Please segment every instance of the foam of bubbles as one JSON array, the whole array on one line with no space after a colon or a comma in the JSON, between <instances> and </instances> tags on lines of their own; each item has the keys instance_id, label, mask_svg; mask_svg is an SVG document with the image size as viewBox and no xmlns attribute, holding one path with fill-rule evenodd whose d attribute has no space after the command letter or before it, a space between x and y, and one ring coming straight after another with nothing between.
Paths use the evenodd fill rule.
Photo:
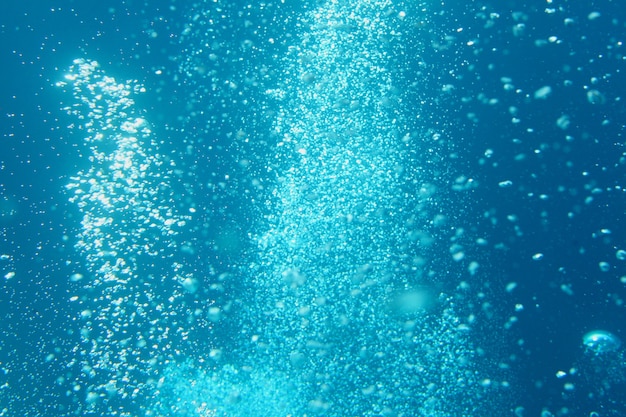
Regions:
<instances>
[{"instance_id":1,"label":"foam of bubbles","mask_svg":"<svg viewBox=\"0 0 626 417\"><path fill-rule=\"evenodd\" d=\"M422 286L421 257L431 250L419 236L429 234L428 226L420 223L420 213L433 197L404 191L422 189L426 182L418 159L406 151L405 140L414 134L404 119L400 95L389 66L392 48L399 48L401 35L391 24L394 9L389 1L363 1L356 3L331 1L301 16L301 37L280 62L281 72L275 86L266 93L279 104L273 124L276 146L272 161L275 183L268 200L265 221L255 236L259 254L247 273L253 283L252 292L245 297L248 308L244 313L243 328L249 339L234 350L238 359L224 368L192 367L195 376L188 382L183 372L168 370L161 389L176 393L167 395L210 410L217 415L390 415L471 415L480 391L479 377L472 364L476 355L465 327L461 325L452 299ZM271 396L272 386L288 390L288 394Z\"/></svg>"}]
</instances>

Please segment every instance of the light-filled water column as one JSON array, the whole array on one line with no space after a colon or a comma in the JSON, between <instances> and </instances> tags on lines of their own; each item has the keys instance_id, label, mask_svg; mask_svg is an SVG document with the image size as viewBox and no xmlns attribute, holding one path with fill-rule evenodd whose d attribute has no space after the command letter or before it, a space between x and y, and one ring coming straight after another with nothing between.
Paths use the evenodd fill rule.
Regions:
<instances>
[{"instance_id":1,"label":"light-filled water column","mask_svg":"<svg viewBox=\"0 0 626 417\"><path fill-rule=\"evenodd\" d=\"M273 127L277 142L275 158L267 163L275 176L275 187L268 203L265 230L257 236L259 254L252 277L256 291L253 315L255 351L248 366L279 371L287 383L294 383L294 395L304 408L293 415L324 413L335 416L356 415L440 416L471 415L480 391L477 375L472 367L472 344L448 297L437 292L426 277L424 257L446 258L446 254L434 254L427 244L432 220L427 213L436 196L428 193L429 171L420 168L423 161L413 150L420 134L407 121L400 68L395 67L406 35L401 31L404 12L385 0L352 2L333 0L302 16L299 40L282 59L278 87L267 92L280 104Z\"/></svg>"},{"instance_id":2,"label":"light-filled water column","mask_svg":"<svg viewBox=\"0 0 626 417\"><path fill-rule=\"evenodd\" d=\"M267 196L264 214L252 232L252 263L241 264L241 275L247 283L241 297L239 345L223 346L223 355L217 361L175 363L164 370L155 415L173 411L186 415L247 416L475 416L484 393L467 320L460 320L457 311L463 295L441 293L438 288L453 288L427 266L448 263L449 253L437 253L431 244L435 218L447 201L428 184L442 182L426 166L427 140L418 126L408 121L402 72L403 44L413 34L403 34L405 12L386 0L342 1L328 1L298 16L293 26L300 29L285 53L273 66L274 82L266 91L269 103L261 114L274 114L271 129L275 144L267 163ZM210 45L215 33L199 31L197 37L208 36L200 45Z\"/></svg>"}]
</instances>

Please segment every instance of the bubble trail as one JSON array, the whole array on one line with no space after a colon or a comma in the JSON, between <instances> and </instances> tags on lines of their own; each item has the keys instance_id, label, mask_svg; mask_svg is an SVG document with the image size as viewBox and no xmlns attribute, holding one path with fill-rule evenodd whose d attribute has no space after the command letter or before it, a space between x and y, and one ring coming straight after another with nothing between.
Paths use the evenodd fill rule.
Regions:
<instances>
[{"instance_id":1,"label":"bubble trail","mask_svg":"<svg viewBox=\"0 0 626 417\"><path fill-rule=\"evenodd\" d=\"M182 282L191 276L183 274L182 267L173 257L176 252L176 237L189 218L176 213L168 179L169 166L158 152L154 137L148 123L135 109L134 96L145 90L135 82L121 83L103 73L97 62L77 58L59 87L71 89L75 102L64 109L81 123L77 128L88 146L90 166L73 177L67 187L73 202L83 216L75 245L84 258L91 277L82 296L75 298L81 303L80 328L83 344L80 350L82 374L75 383L74 390L85 397L87 408L96 414L101 410L124 409L133 398L140 398L154 376L155 365L170 360L174 353L171 347L173 341L184 336L184 331L172 326L172 321L164 320L171 312L161 311L164 304L174 309L183 291L170 292L164 300L159 290L160 281Z\"/></svg>"},{"instance_id":2,"label":"bubble trail","mask_svg":"<svg viewBox=\"0 0 626 417\"><path fill-rule=\"evenodd\" d=\"M399 88L390 64L403 39L394 18L398 13L390 1L330 2L307 14L301 25L309 29L285 57L282 83L270 93L281 102L273 130L278 138L275 198L270 202L267 232L258 237L260 257L256 279L259 306L265 323L258 340L271 368L283 370L292 379L305 381L302 396L307 399L309 409L340 415L417 415L459 415L467 412L459 394L471 392L476 382L467 364L473 354L467 337L457 330L458 320L449 301L423 289L421 256L429 252L411 232L429 233L418 211L428 203L417 196L424 173L419 171L419 159L410 153L405 141L414 134L406 121Z\"/></svg>"}]
</instances>

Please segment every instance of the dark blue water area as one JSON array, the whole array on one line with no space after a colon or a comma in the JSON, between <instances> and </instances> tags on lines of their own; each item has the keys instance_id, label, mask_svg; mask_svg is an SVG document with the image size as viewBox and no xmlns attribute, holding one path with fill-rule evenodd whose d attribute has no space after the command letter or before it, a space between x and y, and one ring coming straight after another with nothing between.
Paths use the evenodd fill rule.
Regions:
<instances>
[{"instance_id":1,"label":"dark blue water area","mask_svg":"<svg viewBox=\"0 0 626 417\"><path fill-rule=\"evenodd\" d=\"M467 57L480 68L465 88L500 99L497 105L477 107L475 101L461 106L454 136L463 140L459 151L471 166L489 148L495 155L473 173L481 185L473 192L477 203L474 213L477 219L486 208L503 215L513 214L523 235L515 236L512 222L502 221L490 232L491 239L502 243L506 248L493 254L492 261L502 273L501 277L490 277L496 283L517 282L518 286L504 303L519 302L525 306L517 331L524 344L521 356L523 364L517 377L533 400L521 401L529 415L537 415L544 406L554 412L564 405L585 415L594 409L601 415L620 415L624 413L623 401L615 398L585 398L589 389L601 382L574 378L577 390L569 393L563 390L564 380L555 379L556 371L582 365L584 356L580 341L586 328L605 327L624 338L624 310L621 304L625 288L619 278L624 275L624 264L615 259L615 248L624 245L624 166L615 165L624 151L624 108L620 104L595 106L586 99L584 85L607 92L607 103L620 97L624 80L622 52L611 50L623 29L623 10L614 2L595 3L593 9L575 2L561 4L578 23L571 28L563 26L562 17L544 13L545 3L527 7L518 1L512 10L524 10L530 17L525 23L532 30L517 38L505 32L481 42L486 52L477 58ZM592 10L619 20L617 27L607 23L600 28L586 17ZM502 94L502 76L508 77L529 96ZM554 48L537 47L535 40L554 35L563 43ZM534 92L545 85L552 86L552 95L545 101L532 99ZM582 203L591 183L606 191L594 195L593 203ZM555 122L563 114L569 114L572 123L568 129L560 129ZM512 125L508 106L518 107L521 121ZM467 111L475 112L479 123L469 124L461 119ZM603 261L611 263L610 272L601 272L598 264ZM498 182L511 179L513 186L500 189ZM527 157L522 163L514 162L514 156L524 153ZM540 261L531 261L534 253L544 254ZM623 388L622 381L614 387L613 396ZM571 285L572 295L563 290L562 284ZM610 229L610 236L599 233L602 228ZM549 196L545 201L537 197L543 193ZM598 84L592 85L592 77L598 77ZM611 120L610 124L602 126L603 119ZM505 9L499 9L506 20Z\"/></svg>"},{"instance_id":2,"label":"dark blue water area","mask_svg":"<svg viewBox=\"0 0 626 417\"><path fill-rule=\"evenodd\" d=\"M429 19L429 25L441 25L461 43L476 40L476 48L420 48L421 36L432 42L440 36L428 26L420 27L406 49L419 51L431 71L426 74L409 65L401 74L423 84L418 97L403 97L408 108L419 109L427 126L440 130L455 154L454 163L445 162L451 176L469 175L480 185L467 192L472 197L450 202L446 210L489 240L489 249L469 248L484 259L479 288L491 288L494 317L478 340L511 365L508 374L512 387L505 406L492 415L512 416L514 407L524 406L526 416L538 416L543 408L555 413L564 406L584 416L595 410L600 415L626 415L622 394L625 380L613 380L605 395L586 396L603 382L578 376L571 377L577 388L571 393L555 375L586 364L582 335L598 327L626 340L625 284L626 264L615 257L617 249L626 249L626 194L623 190L626 166L618 160L625 151L624 124L626 109L619 100L626 84L623 46L626 14L620 2L553 2L568 12L549 14L546 2L493 2L471 5L451 3ZM10 416L60 416L77 414L83 400L67 382L79 373L77 309L69 301L82 287L68 278L75 273L89 274L72 245L81 219L64 191L71 175L88 166L83 139L65 128L73 121L60 110L71 98L52 85L61 78L73 59L85 56L99 61L111 77L139 80L149 91L137 98L137 107L144 109L162 145L159 151L195 168L178 176L177 183L209 216L195 220L190 236L209 223L219 226L206 229L204 251L190 259L202 274L209 264L228 273L246 257L245 242L259 215L248 211L251 188L247 181L250 171L241 171L238 151L247 152L253 170L261 170L272 149L267 120L257 120L255 107L241 105L240 98L225 91L199 92L196 85L181 85L175 80L185 46L176 41L191 13L184 3L157 1L73 2L21 2L9 0L0 18L0 75L0 147L0 253L9 257L0 261L0 386L0 413L6 406ZM257 121L250 133L253 153L233 144L234 127L213 122L212 134L196 145L193 157L184 150L194 131L206 133L207 118L219 121L218 107L228 106L228 120ZM269 26L264 35L278 38L275 49L258 52L258 65L282 53L292 30L289 19L277 19L283 26ZM251 35L237 22L240 5L232 1L224 16L223 42L235 44ZM215 178L228 174L238 184L215 198ZM234 61L223 65L236 77L256 63ZM291 3L276 9L288 17L314 5ZM485 28L480 9L501 14L494 29ZM509 331L494 331L498 339L491 341L490 326L504 326L511 315L519 318ZM593 105L586 97L590 88L603 92L606 103ZM548 84L553 90L547 100L534 99L534 92ZM538 47L536 40L555 35L562 43ZM566 130L557 126L555 121L566 113L572 122ZM519 22L528 26L521 36L513 36L511 27ZM509 77L519 93L504 90L502 77ZM251 90L252 99L264 100L262 86ZM525 12L527 21L514 20L512 10ZM441 84L455 85L450 94L440 95ZM601 23L586 18L593 11L601 12ZM563 16L574 16L576 25L564 26ZM481 94L498 102L486 105L477 97ZM518 284L511 293L503 290L510 281ZM599 262L609 262L609 272L601 271ZM190 119L185 116L190 109L201 115ZM513 184L505 189L499 183L509 180ZM258 11L258 20L271 18ZM516 303L525 307L516 313Z\"/></svg>"}]
</instances>

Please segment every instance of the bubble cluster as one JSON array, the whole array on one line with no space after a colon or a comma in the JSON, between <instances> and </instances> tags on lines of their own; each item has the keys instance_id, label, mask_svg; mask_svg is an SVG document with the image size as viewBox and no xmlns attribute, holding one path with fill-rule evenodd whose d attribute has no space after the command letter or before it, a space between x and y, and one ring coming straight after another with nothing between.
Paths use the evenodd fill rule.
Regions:
<instances>
[{"instance_id":1,"label":"bubble cluster","mask_svg":"<svg viewBox=\"0 0 626 417\"><path fill-rule=\"evenodd\" d=\"M168 183L170 169L158 150L148 123L135 109L133 97L144 89L133 81L122 83L104 74L97 62L77 59L59 87L68 88L73 93L74 103L65 109L80 121L79 129L89 150L89 167L72 177L67 187L72 201L82 215L81 227L74 246L85 258L90 277L81 277L86 290L81 296L72 297L72 301L80 305L79 328L84 343L77 356L82 362L82 375L75 383L74 390L83 395L88 406L109 409L117 402L139 397L155 375L156 364L166 362L174 355L171 346L172 340L182 336L183 330L172 327L161 318L174 312L163 311L163 307L174 308L183 292L177 289L163 296L161 287L168 282L177 283L190 278L176 260L178 228L184 227L190 216L179 215L174 208L174 196Z\"/></svg>"},{"instance_id":2,"label":"bubble cluster","mask_svg":"<svg viewBox=\"0 0 626 417\"><path fill-rule=\"evenodd\" d=\"M491 381L477 366L479 351L472 343L470 319L461 318L466 292L446 293L425 259L437 257L433 244L435 229L448 221L439 211L438 171L430 170L437 153L421 144L431 138L408 117L403 97L406 81L395 63L403 47L402 23L408 14L387 0L329 1L294 18L298 31L264 83L265 103L273 103L268 133L244 125L233 137L240 139L253 132L273 141L263 178L247 179L251 184L264 184L264 206L250 209L262 213L250 234L250 247L237 267L243 282L225 305L216 302L179 259L181 252L195 252L181 235L193 218L181 214L171 182L174 168L162 154L147 120L136 108L133 97L144 89L132 80L124 83L105 75L96 62L77 59L60 87L70 87L76 102L66 110L77 117L90 152L88 168L72 177L68 190L83 219L76 247L83 255L90 273L75 281L85 283L85 293L72 299L80 305L82 375L76 378L75 391L83 393L86 409L124 415L271 416L283 415L462 416L475 414ZM209 38L212 30L201 31L208 13L197 12L181 37L189 42L188 59L181 59L181 84L197 87L197 94L214 98L204 111L197 102L190 105L189 125L210 112L208 126L222 122L217 109L248 101L236 79L223 79L218 64L237 65L238 60ZM452 261L459 263L466 259L458 228L455 243L448 248ZM476 186L472 178L458 177L453 190L464 191ZM227 310L231 316L229 334L217 330ZM219 278L208 287L224 292ZM469 271L476 273L479 264L473 260ZM243 79L243 84L258 85L253 79ZM193 343L204 336L209 342Z\"/></svg>"}]
</instances>

